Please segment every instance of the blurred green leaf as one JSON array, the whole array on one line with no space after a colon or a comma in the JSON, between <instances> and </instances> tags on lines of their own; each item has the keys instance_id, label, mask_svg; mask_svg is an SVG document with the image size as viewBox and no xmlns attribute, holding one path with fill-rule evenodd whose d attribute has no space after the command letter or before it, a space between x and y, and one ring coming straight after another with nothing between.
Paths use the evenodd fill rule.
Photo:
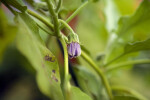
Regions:
<instances>
[{"instance_id":1,"label":"blurred green leaf","mask_svg":"<svg viewBox=\"0 0 150 100\"><path fill-rule=\"evenodd\" d=\"M17 35L16 43L19 50L29 61L35 69L37 72L37 82L41 91L46 95L50 97L53 100L63 100L63 95L61 90L60 83L59 69L57 61L55 57L46 47L44 43L41 39L39 35L39 31L37 25L36 27L36 23L32 20L30 16L29 16L25 13L20 13L18 14L19 16L19 31Z\"/></svg>"},{"instance_id":2,"label":"blurred green leaf","mask_svg":"<svg viewBox=\"0 0 150 100\"><path fill-rule=\"evenodd\" d=\"M89 96L84 93L78 88L72 86L71 89L71 100L92 100Z\"/></svg>"},{"instance_id":3,"label":"blurred green leaf","mask_svg":"<svg viewBox=\"0 0 150 100\"><path fill-rule=\"evenodd\" d=\"M141 4L140 6L132 16L129 17L125 16L127 17L122 17L119 22L119 27L117 31L117 32L119 35L123 35L123 34L127 33L127 32L132 30L132 31L137 29L135 28L139 25L141 26L139 27L145 28L143 27L144 23L148 26L150 25L150 12L149 14L150 10L150 1L148 0L144 0Z\"/></svg>"},{"instance_id":4,"label":"blurred green leaf","mask_svg":"<svg viewBox=\"0 0 150 100\"><path fill-rule=\"evenodd\" d=\"M3 12L1 8L0 11L0 61L2 56L4 52L4 51L9 44L10 43L13 41L16 35L17 31L17 27L13 25L9 25L9 23L7 21L6 17Z\"/></svg>"},{"instance_id":5,"label":"blurred green leaf","mask_svg":"<svg viewBox=\"0 0 150 100\"><path fill-rule=\"evenodd\" d=\"M34 34L34 37L35 35L37 39L43 44L45 43L41 40L41 38L39 34L39 30L36 23L35 22L28 14L24 13L18 13L19 15L24 21L27 25L30 30L31 30L32 34Z\"/></svg>"},{"instance_id":6,"label":"blurred green leaf","mask_svg":"<svg viewBox=\"0 0 150 100\"><path fill-rule=\"evenodd\" d=\"M101 100L102 96L102 86L101 88L102 84L101 86L101 81L98 76L95 75L97 74L95 74L88 69L84 67L80 66L76 67L75 66L76 77L77 75L78 82L82 89L88 94L92 96L93 96L93 98L97 100ZM100 85L97 85L98 84Z\"/></svg>"},{"instance_id":7,"label":"blurred green leaf","mask_svg":"<svg viewBox=\"0 0 150 100\"><path fill-rule=\"evenodd\" d=\"M135 56L137 52L142 51L150 50L150 39L148 39L144 41L138 41L133 43L129 43L126 45L125 46L123 51L118 57L114 58L115 59L111 61L115 62L117 60L122 61L120 60L125 61L124 57L125 58L127 58ZM135 53L135 55L129 54L131 53ZM123 59L119 59L122 57L123 57Z\"/></svg>"},{"instance_id":8,"label":"blurred green leaf","mask_svg":"<svg viewBox=\"0 0 150 100\"><path fill-rule=\"evenodd\" d=\"M90 1L88 0L80 0L83 2Z\"/></svg>"},{"instance_id":9,"label":"blurred green leaf","mask_svg":"<svg viewBox=\"0 0 150 100\"><path fill-rule=\"evenodd\" d=\"M131 96L114 96L114 99L112 100L140 100L136 98Z\"/></svg>"},{"instance_id":10,"label":"blurred green leaf","mask_svg":"<svg viewBox=\"0 0 150 100\"><path fill-rule=\"evenodd\" d=\"M117 59L119 58L120 59L123 56L127 55L126 58L133 56L133 55L127 55L127 54L134 53L134 52L138 52L138 51L146 51L146 50L150 50L150 47L149 44L150 44L150 39L144 41L138 41L139 42L129 43L126 45L125 46L123 52L118 57ZM123 60L125 60L124 58ZM134 55L135 56L135 55Z\"/></svg>"},{"instance_id":11,"label":"blurred green leaf","mask_svg":"<svg viewBox=\"0 0 150 100\"><path fill-rule=\"evenodd\" d=\"M117 34L117 35L115 34L114 38L112 37L111 36L109 42L110 40L108 47L110 48L107 48L108 52L105 59L105 62L109 62L110 61L116 57L122 54L123 52L124 54L124 48L128 42L134 41L141 40L139 41L143 40L142 41L150 37L150 32L149 28L150 22L150 1L146 0L143 0L143 1L139 7L136 11L132 16L127 16L121 17L118 24L118 28L116 32ZM128 58L132 56L127 56L129 57L125 57ZM124 60L125 59L121 60L124 61ZM111 40L113 41L110 41Z\"/></svg>"},{"instance_id":12,"label":"blurred green leaf","mask_svg":"<svg viewBox=\"0 0 150 100\"><path fill-rule=\"evenodd\" d=\"M133 13L136 9L137 6L139 5L136 3L141 1L133 0L111 0L115 2L113 3L115 3L117 8L121 15L129 15Z\"/></svg>"},{"instance_id":13,"label":"blurred green leaf","mask_svg":"<svg viewBox=\"0 0 150 100\"><path fill-rule=\"evenodd\" d=\"M150 39L143 41L130 44L127 44L125 47L124 52L125 54L134 52L146 50L150 50Z\"/></svg>"},{"instance_id":14,"label":"blurred green leaf","mask_svg":"<svg viewBox=\"0 0 150 100\"><path fill-rule=\"evenodd\" d=\"M101 0L81 0L83 2L90 1L97 2Z\"/></svg>"},{"instance_id":15,"label":"blurred green leaf","mask_svg":"<svg viewBox=\"0 0 150 100\"><path fill-rule=\"evenodd\" d=\"M125 45L124 50L118 57L117 60L118 58L121 59L119 58L126 55L128 56L126 56L127 58L132 56L134 55L127 55L128 54L140 51L143 51L150 50L150 39L146 39L148 40L135 42L133 43L127 43L129 44ZM125 60L124 58L123 60Z\"/></svg>"},{"instance_id":16,"label":"blurred green leaf","mask_svg":"<svg viewBox=\"0 0 150 100\"><path fill-rule=\"evenodd\" d=\"M63 7L68 10L71 11L73 11L77 9L81 4L82 3L81 0L64 0L63 3Z\"/></svg>"},{"instance_id":17,"label":"blurred green leaf","mask_svg":"<svg viewBox=\"0 0 150 100\"><path fill-rule=\"evenodd\" d=\"M147 100L147 98L140 93L139 93L133 89L125 86L126 87L122 86L116 85L118 86L113 86L111 87L113 92L118 96L130 96L138 98L140 100Z\"/></svg>"},{"instance_id":18,"label":"blurred green leaf","mask_svg":"<svg viewBox=\"0 0 150 100\"><path fill-rule=\"evenodd\" d=\"M0 23L1 21L0 26L0 36L2 37L4 35L7 28L7 24L8 24L6 17L4 14L5 13L1 10L3 9L0 9Z\"/></svg>"},{"instance_id":19,"label":"blurred green leaf","mask_svg":"<svg viewBox=\"0 0 150 100\"><path fill-rule=\"evenodd\" d=\"M123 15L129 15L133 13L135 9L135 2L136 4L135 0L108 0L104 0L105 4L104 7L105 5L104 13L105 11L106 21L106 26L107 30L109 33L109 37L106 50L104 51L107 53L105 59L104 63L105 61L106 63L109 59L115 57L115 55L119 54L122 51L124 47L124 44L128 42L122 39L118 40L116 44L115 42L114 44L115 40L119 37L117 36L115 31L118 26L118 22L119 18ZM129 40L130 39L132 36L126 38ZM122 50L118 50L118 49L122 49ZM120 44L121 42L121 46ZM116 49L117 47L117 51ZM115 52L117 53L114 53ZM110 56L111 54L111 57Z\"/></svg>"},{"instance_id":20,"label":"blurred green leaf","mask_svg":"<svg viewBox=\"0 0 150 100\"><path fill-rule=\"evenodd\" d=\"M97 2L101 0L93 0L93 2Z\"/></svg>"}]
</instances>

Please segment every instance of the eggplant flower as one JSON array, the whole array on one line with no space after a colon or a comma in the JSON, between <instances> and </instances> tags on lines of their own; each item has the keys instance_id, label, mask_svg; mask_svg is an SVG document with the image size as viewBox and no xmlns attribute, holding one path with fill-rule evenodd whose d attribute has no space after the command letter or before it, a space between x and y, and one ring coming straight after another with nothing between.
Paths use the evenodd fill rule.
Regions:
<instances>
[{"instance_id":1,"label":"eggplant flower","mask_svg":"<svg viewBox=\"0 0 150 100\"><path fill-rule=\"evenodd\" d=\"M77 42L73 42L67 45L68 53L70 59L75 58L81 55L81 51L80 44Z\"/></svg>"}]
</instances>

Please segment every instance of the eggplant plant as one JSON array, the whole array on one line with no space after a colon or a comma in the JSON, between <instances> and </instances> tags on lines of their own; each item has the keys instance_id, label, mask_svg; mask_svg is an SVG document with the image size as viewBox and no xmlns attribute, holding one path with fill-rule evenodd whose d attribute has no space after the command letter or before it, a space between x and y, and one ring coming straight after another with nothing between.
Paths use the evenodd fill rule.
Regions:
<instances>
[{"instance_id":1,"label":"eggplant plant","mask_svg":"<svg viewBox=\"0 0 150 100\"><path fill-rule=\"evenodd\" d=\"M11 43L21 54L26 59L25 63L29 62L30 65L36 72L35 76L38 87L42 94L43 94L51 100L146 100L150 99L145 92L140 92L133 86L139 83L139 80L135 80L128 73L134 73L135 68L144 65L150 63L149 55L150 45L150 0L0 0L0 61L3 62L4 54ZM128 80L124 76L125 71L128 74L132 81ZM116 76L121 78L115 80ZM129 83L125 86L124 82Z\"/></svg>"}]
</instances>

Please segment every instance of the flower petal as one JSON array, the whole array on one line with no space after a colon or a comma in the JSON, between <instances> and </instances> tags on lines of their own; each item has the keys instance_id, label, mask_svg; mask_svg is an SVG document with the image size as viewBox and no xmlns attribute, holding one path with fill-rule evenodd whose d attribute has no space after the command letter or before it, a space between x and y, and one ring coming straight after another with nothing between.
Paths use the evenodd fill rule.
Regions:
<instances>
[{"instance_id":1,"label":"flower petal","mask_svg":"<svg viewBox=\"0 0 150 100\"><path fill-rule=\"evenodd\" d=\"M73 42L67 45L67 46L69 58L73 58L78 56L81 55L81 51L80 44L76 42Z\"/></svg>"}]
</instances>

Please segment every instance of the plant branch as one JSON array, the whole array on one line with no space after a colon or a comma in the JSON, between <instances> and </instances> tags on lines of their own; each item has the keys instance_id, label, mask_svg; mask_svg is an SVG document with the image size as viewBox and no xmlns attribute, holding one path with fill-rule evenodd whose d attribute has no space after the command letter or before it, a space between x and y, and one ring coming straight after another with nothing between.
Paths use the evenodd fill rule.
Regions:
<instances>
[{"instance_id":1,"label":"plant branch","mask_svg":"<svg viewBox=\"0 0 150 100\"><path fill-rule=\"evenodd\" d=\"M60 9L62 4L62 0L59 0L56 10L57 14L58 13Z\"/></svg>"},{"instance_id":2,"label":"plant branch","mask_svg":"<svg viewBox=\"0 0 150 100\"><path fill-rule=\"evenodd\" d=\"M64 77L65 80L68 76L69 72L68 61L68 57L67 46L63 38L60 38L60 41L63 47L64 53L64 75L65 79Z\"/></svg>"},{"instance_id":3,"label":"plant branch","mask_svg":"<svg viewBox=\"0 0 150 100\"><path fill-rule=\"evenodd\" d=\"M53 30L53 28L54 26L49 22L43 18L43 17L36 13L28 9L27 12L32 16L36 18L42 22L52 30Z\"/></svg>"},{"instance_id":4,"label":"plant branch","mask_svg":"<svg viewBox=\"0 0 150 100\"><path fill-rule=\"evenodd\" d=\"M141 94L130 88L121 86L113 86L111 87L113 91L121 91L132 95L136 97L140 100L148 100L148 99L141 95Z\"/></svg>"},{"instance_id":5,"label":"plant branch","mask_svg":"<svg viewBox=\"0 0 150 100\"><path fill-rule=\"evenodd\" d=\"M109 72L113 70L117 69L130 65L141 64L150 63L150 59L146 59L144 60L138 60L130 61L119 63L115 65L110 66L106 68L106 71Z\"/></svg>"},{"instance_id":6,"label":"plant branch","mask_svg":"<svg viewBox=\"0 0 150 100\"><path fill-rule=\"evenodd\" d=\"M110 99L111 100L113 99L113 97L111 89L109 83L106 78L103 72L101 72L103 71L99 69L99 68L87 54L82 50L82 54L81 55L83 58L85 60L89 63L98 74L99 75L101 79L103 84L104 84L106 91Z\"/></svg>"},{"instance_id":7,"label":"plant branch","mask_svg":"<svg viewBox=\"0 0 150 100\"><path fill-rule=\"evenodd\" d=\"M73 13L72 13L71 17L70 15L69 17L66 21L66 23L69 23L81 10L87 5L89 1L84 2L78 9L75 9L77 10ZM60 29L63 29L64 27L64 25L62 25Z\"/></svg>"},{"instance_id":8,"label":"plant branch","mask_svg":"<svg viewBox=\"0 0 150 100\"><path fill-rule=\"evenodd\" d=\"M69 93L70 88L69 77L69 72L68 59L68 55L67 46L64 39L62 38L59 39L63 47L64 55L64 83L63 84L64 88L63 86L65 95L65 100L69 100L69 96L68 98L70 91Z\"/></svg>"},{"instance_id":9,"label":"plant branch","mask_svg":"<svg viewBox=\"0 0 150 100\"><path fill-rule=\"evenodd\" d=\"M55 33L59 38L60 36L60 32L59 27L58 16L55 12L53 8L53 4L49 1L51 0L45 0L48 6L49 12L51 14L54 24L54 29Z\"/></svg>"},{"instance_id":10,"label":"plant branch","mask_svg":"<svg viewBox=\"0 0 150 100\"><path fill-rule=\"evenodd\" d=\"M65 21L68 23L81 11L88 3L90 1L88 1L84 2L72 15Z\"/></svg>"},{"instance_id":11,"label":"plant branch","mask_svg":"<svg viewBox=\"0 0 150 100\"><path fill-rule=\"evenodd\" d=\"M34 17L41 21L42 22L52 30L53 30L53 25L49 22L46 21L43 17L32 11L28 9L27 10L28 14L29 14ZM3 1L4 5L7 6L7 7L16 17L17 13L17 12L12 9L8 4ZM46 32L47 33L51 35L54 35L52 34L49 32L48 32L41 26L37 23L37 24L39 27L40 28Z\"/></svg>"},{"instance_id":12,"label":"plant branch","mask_svg":"<svg viewBox=\"0 0 150 100\"><path fill-rule=\"evenodd\" d=\"M59 19L60 22L69 29L71 33L75 34L72 28L63 20Z\"/></svg>"}]
</instances>

